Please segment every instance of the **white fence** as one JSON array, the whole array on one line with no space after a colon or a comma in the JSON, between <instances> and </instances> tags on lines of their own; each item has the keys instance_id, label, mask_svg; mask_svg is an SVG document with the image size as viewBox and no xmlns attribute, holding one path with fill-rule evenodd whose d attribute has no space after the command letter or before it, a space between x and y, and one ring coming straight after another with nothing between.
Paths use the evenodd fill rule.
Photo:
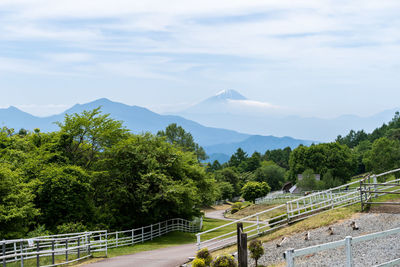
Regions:
<instances>
[{"instance_id":1,"label":"white fence","mask_svg":"<svg viewBox=\"0 0 400 267\"><path fill-rule=\"evenodd\" d=\"M30 239L4 240L0 242L0 262L4 267L9 263L14 263L14 265L20 263L21 267L29 260L31 261L29 265L44 266L56 266L70 263L92 256L94 252L104 252L106 256L109 248L128 246L147 241L174 231L190 232L194 233L200 231L202 226L202 218L194 221L190 221L178 218L176 218L139 228L123 231L118 231L109 233L105 230L89 232L65 234L61 235L43 236Z\"/></svg>"},{"instance_id":2,"label":"white fence","mask_svg":"<svg viewBox=\"0 0 400 267\"><path fill-rule=\"evenodd\" d=\"M287 250L284 254L284 258L286 259L286 263L288 267L295 267L295 258L306 255L312 254L326 250L333 249L344 246L345 248L346 262L344 265L347 267L354 267L353 258L353 250L352 245L360 242L367 241L388 236L391 235L400 233L400 228L397 228L389 230L365 235L357 237L353 237L349 236L342 240L317 245L305 248L297 249L296 250L292 249ZM400 263L400 259L396 259L376 266L393 266Z\"/></svg>"},{"instance_id":3,"label":"white fence","mask_svg":"<svg viewBox=\"0 0 400 267\"><path fill-rule=\"evenodd\" d=\"M299 194L283 193L283 191L279 191L270 193L268 195L255 199L255 204L273 204L285 202L289 200L295 199L301 197L301 195Z\"/></svg>"},{"instance_id":4,"label":"white fence","mask_svg":"<svg viewBox=\"0 0 400 267\"><path fill-rule=\"evenodd\" d=\"M350 183L323 191L313 193L309 195L291 200L282 205L277 206L272 208L223 225L207 231L196 234L197 238L197 248L200 249L206 247L211 250L215 250L236 243L235 235L236 231L230 231L227 233L208 239L205 237L212 232L220 231L225 228L224 232L238 222L245 223L244 231L249 234L249 238L267 233L291 223L313 216L324 211L354 204L360 202L360 191L358 187L361 179ZM390 174L399 171L400 169L399 169L376 175L376 177ZM284 209L284 211L278 212L276 211Z\"/></svg>"}]
</instances>

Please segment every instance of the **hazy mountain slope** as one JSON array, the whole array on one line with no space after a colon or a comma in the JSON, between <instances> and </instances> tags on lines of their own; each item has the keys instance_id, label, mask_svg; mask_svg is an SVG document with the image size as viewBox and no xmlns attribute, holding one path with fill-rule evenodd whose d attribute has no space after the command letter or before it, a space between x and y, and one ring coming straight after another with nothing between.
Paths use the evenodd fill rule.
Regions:
<instances>
[{"instance_id":1,"label":"hazy mountain slope","mask_svg":"<svg viewBox=\"0 0 400 267\"><path fill-rule=\"evenodd\" d=\"M250 155L256 151L263 153L267 150L269 150L287 147L295 148L301 144L305 145L309 145L313 143L313 141L302 140L296 139L289 137L282 137L266 136L254 135L241 142L230 143L220 144L210 146L206 146L205 149L208 154L221 153L228 155L234 154L238 147L241 148Z\"/></svg>"},{"instance_id":2,"label":"hazy mountain slope","mask_svg":"<svg viewBox=\"0 0 400 267\"><path fill-rule=\"evenodd\" d=\"M362 117L351 115L346 115L330 119L311 117L301 117L296 115L288 116L279 115L278 111L273 106L266 103L254 101L247 99L236 91L228 90L211 97L189 108L178 113L180 115L184 117L212 127L219 127L227 129L244 131L251 134L282 136L292 136L296 138L302 139L326 141L334 141L338 135L346 135L351 129L358 130L363 129L368 132L373 130L376 126L389 121L394 115L396 109L388 110L369 117Z\"/></svg>"}]
</instances>

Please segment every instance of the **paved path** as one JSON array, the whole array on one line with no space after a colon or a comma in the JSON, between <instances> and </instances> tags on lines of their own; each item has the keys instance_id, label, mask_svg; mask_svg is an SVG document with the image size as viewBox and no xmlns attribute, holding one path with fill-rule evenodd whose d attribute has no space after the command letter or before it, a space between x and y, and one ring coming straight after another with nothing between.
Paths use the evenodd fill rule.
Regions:
<instances>
[{"instance_id":1,"label":"paved path","mask_svg":"<svg viewBox=\"0 0 400 267\"><path fill-rule=\"evenodd\" d=\"M134 254L114 257L106 259L91 264L83 265L86 267L132 267L136 266L143 267L173 267L180 266L186 262L187 262L189 257L195 256L196 248L196 244L187 244L178 246L170 247L149 251L139 252Z\"/></svg>"}]
</instances>

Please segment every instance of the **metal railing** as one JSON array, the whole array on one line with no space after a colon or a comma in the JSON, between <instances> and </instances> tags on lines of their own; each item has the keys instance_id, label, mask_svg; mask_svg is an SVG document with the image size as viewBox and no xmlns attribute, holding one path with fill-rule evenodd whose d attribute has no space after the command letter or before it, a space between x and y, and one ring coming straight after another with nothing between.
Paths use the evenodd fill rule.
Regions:
<instances>
[{"instance_id":1,"label":"metal railing","mask_svg":"<svg viewBox=\"0 0 400 267\"><path fill-rule=\"evenodd\" d=\"M104 230L88 232L63 234L59 235L44 236L27 239L6 240L0 241L0 263L4 267L9 263L20 263L21 267L28 261L37 261L29 265L44 266L55 266L67 264L87 258L92 256L94 252L104 252L107 257L108 248L114 248L124 246L128 246L148 241L174 231L190 232L192 233L200 231L202 227L202 218L192 221L179 218L175 218L154 224L134 229L122 231L108 232Z\"/></svg>"},{"instance_id":2,"label":"metal railing","mask_svg":"<svg viewBox=\"0 0 400 267\"><path fill-rule=\"evenodd\" d=\"M321 244L305 248L297 249L289 249L284 253L284 257L286 261L288 267L295 267L295 258L306 255L313 254L319 252L344 246L345 247L346 261L345 266L350 267L354 266L353 259L353 250L352 245L361 242L385 237L391 235L400 233L400 228L396 228L384 231L365 235L356 237L348 236L345 239L337 241ZM393 266L400 263L400 259L396 259L389 262L384 263L376 266Z\"/></svg>"}]
</instances>

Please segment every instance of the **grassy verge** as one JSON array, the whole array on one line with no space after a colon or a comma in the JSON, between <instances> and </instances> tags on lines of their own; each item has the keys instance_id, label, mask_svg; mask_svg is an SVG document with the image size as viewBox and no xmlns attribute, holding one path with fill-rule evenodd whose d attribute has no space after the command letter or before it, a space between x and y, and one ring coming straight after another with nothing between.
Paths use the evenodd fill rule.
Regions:
<instances>
[{"instance_id":1,"label":"grassy verge","mask_svg":"<svg viewBox=\"0 0 400 267\"><path fill-rule=\"evenodd\" d=\"M258 204L256 205L252 204L252 205L246 207L246 208L242 209L237 212L233 214L226 214L226 218L238 219L246 217L266 210L272 208L276 206L278 206L278 204L270 205L272 204ZM286 211L286 207L281 208L283 209L277 209L273 211L260 215L259 218L261 220L266 220L266 219L274 217ZM250 220L256 220L255 216L254 218L250 218Z\"/></svg>"}]
</instances>

